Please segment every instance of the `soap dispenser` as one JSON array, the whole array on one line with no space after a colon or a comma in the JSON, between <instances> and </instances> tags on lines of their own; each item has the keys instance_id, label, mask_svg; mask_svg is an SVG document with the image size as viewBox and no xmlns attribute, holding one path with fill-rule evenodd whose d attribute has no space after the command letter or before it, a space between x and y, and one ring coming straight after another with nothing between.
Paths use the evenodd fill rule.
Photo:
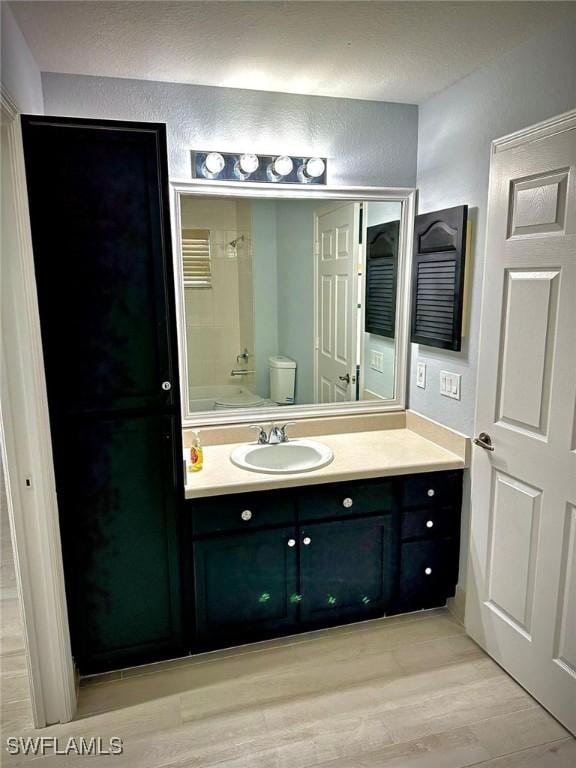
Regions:
<instances>
[{"instance_id":1,"label":"soap dispenser","mask_svg":"<svg viewBox=\"0 0 576 768\"><path fill-rule=\"evenodd\" d=\"M192 434L192 445L190 449L190 464L189 469L193 472L200 471L203 466L203 450L201 446L200 437L198 432L194 431Z\"/></svg>"}]
</instances>

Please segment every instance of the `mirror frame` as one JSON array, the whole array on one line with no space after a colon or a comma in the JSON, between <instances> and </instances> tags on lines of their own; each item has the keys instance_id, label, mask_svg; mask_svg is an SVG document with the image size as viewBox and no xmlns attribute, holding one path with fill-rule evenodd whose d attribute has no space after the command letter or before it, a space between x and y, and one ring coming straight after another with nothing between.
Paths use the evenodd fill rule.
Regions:
<instances>
[{"instance_id":1,"label":"mirror frame","mask_svg":"<svg viewBox=\"0 0 576 768\"><path fill-rule=\"evenodd\" d=\"M260 422L264 423L295 419L376 413L404 410L406 405L407 369L408 360L410 292L416 189L410 188L328 186L299 186L284 184L264 184L244 182L214 182L199 179L190 181L170 181L173 242L173 255L177 321L182 423L183 428ZM321 202L340 200L359 202L369 201L400 202L402 206L399 250L402 255L402 267L398 272L398 283L396 317L397 340L394 382L395 399L383 401L371 400L342 403L249 408L237 411L189 412L188 407L188 375L186 325L181 253L181 197L190 195L204 197L229 197L271 199L315 199Z\"/></svg>"}]
</instances>

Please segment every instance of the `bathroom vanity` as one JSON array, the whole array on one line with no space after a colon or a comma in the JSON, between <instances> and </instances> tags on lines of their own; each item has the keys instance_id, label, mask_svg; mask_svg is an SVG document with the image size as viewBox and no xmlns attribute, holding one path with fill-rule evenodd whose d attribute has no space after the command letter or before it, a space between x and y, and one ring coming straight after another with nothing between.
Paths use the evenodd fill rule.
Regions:
<instances>
[{"instance_id":1,"label":"bathroom vanity","mask_svg":"<svg viewBox=\"0 0 576 768\"><path fill-rule=\"evenodd\" d=\"M194 569L197 650L204 650L322 627L443 605L453 595L458 575L458 565L462 471L448 471L214 497L186 501Z\"/></svg>"},{"instance_id":2,"label":"bathroom vanity","mask_svg":"<svg viewBox=\"0 0 576 768\"><path fill-rule=\"evenodd\" d=\"M304 190L279 183L249 199L255 186L232 185L226 198L218 184L173 183L173 207L169 207L164 125L42 116L22 117L27 184L72 653L81 676L300 631L442 605L453 592L457 581L462 471L467 465L465 439L404 410L407 372L410 259L414 210L414 190L385 188ZM231 464L231 449L252 439L249 423L296 420L291 435L326 442L335 459L312 472L290 473L278 479ZM188 427L228 429L225 438L206 442L204 469L183 487L182 438ZM361 266L370 261L370 280L363 286ZM366 310L359 298L366 286Z\"/></svg>"}]
</instances>

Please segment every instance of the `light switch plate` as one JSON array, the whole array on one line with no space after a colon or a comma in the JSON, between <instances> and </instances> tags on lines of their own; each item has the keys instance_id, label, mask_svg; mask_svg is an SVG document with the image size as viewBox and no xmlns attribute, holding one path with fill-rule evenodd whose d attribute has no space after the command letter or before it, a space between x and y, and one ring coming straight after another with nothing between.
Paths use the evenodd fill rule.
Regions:
<instances>
[{"instance_id":1,"label":"light switch plate","mask_svg":"<svg viewBox=\"0 0 576 768\"><path fill-rule=\"evenodd\" d=\"M383 372L384 368L384 357L383 353L375 350L370 350L370 368L374 370L379 372Z\"/></svg>"},{"instance_id":2,"label":"light switch plate","mask_svg":"<svg viewBox=\"0 0 576 768\"><path fill-rule=\"evenodd\" d=\"M426 363L421 361L417 361L416 378L416 383L417 387L422 388L426 388Z\"/></svg>"},{"instance_id":3,"label":"light switch plate","mask_svg":"<svg viewBox=\"0 0 576 768\"><path fill-rule=\"evenodd\" d=\"M460 400L460 391L461 375L445 371L440 371L440 394L453 399Z\"/></svg>"}]
</instances>

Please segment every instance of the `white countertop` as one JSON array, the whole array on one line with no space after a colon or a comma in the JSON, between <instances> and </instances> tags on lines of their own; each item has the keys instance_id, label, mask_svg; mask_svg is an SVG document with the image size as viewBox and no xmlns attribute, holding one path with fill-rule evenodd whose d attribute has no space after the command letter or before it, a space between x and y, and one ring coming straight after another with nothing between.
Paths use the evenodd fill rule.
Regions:
<instances>
[{"instance_id":1,"label":"white countertop","mask_svg":"<svg viewBox=\"0 0 576 768\"><path fill-rule=\"evenodd\" d=\"M230 460L230 454L239 443L206 446L204 450L204 468L197 472L188 472L185 493L186 499L246 492L396 475L454 469L461 469L467 466L467 439L462 437L461 442L450 440L454 450L441 446L442 439L437 441L423 436L413 428L402 428L334 434L314 435L314 439L330 447L335 457L328 466L313 471L279 475L248 471L234 465ZM436 424L435 431L440 436L439 430L450 431Z\"/></svg>"}]
</instances>

